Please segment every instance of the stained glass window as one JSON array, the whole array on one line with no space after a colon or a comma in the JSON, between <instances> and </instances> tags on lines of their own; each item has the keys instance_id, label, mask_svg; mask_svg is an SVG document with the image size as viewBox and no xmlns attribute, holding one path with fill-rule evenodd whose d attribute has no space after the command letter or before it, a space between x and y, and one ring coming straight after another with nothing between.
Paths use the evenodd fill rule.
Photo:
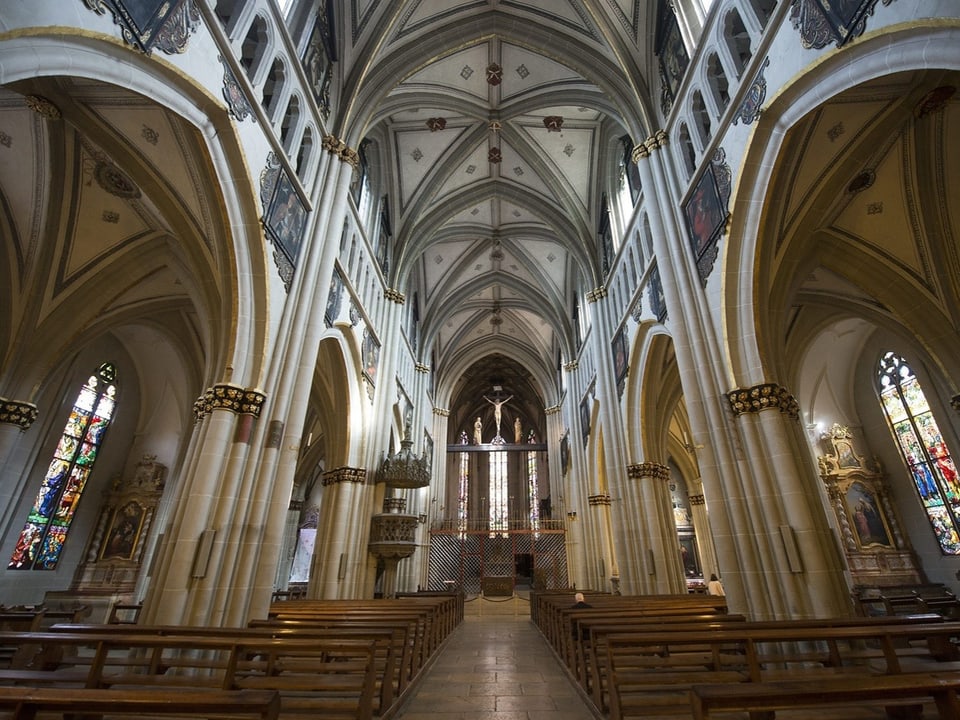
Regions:
<instances>
[{"instance_id":1,"label":"stained glass window","mask_svg":"<svg viewBox=\"0 0 960 720\"><path fill-rule=\"evenodd\" d=\"M539 532L540 526L538 482L538 474L537 451L528 451L527 459L528 488L530 507L530 522L531 528L535 534ZM527 438L527 443L532 444L536 442L535 434L531 430Z\"/></svg>"},{"instance_id":2,"label":"stained glass window","mask_svg":"<svg viewBox=\"0 0 960 720\"><path fill-rule=\"evenodd\" d=\"M918 380L905 360L892 352L887 352L879 363L878 377L882 406L918 492L943 554L960 555L960 536L957 529L957 520L960 515L960 488L956 468Z\"/></svg>"},{"instance_id":3,"label":"stained glass window","mask_svg":"<svg viewBox=\"0 0 960 720\"><path fill-rule=\"evenodd\" d=\"M508 531L508 490L507 451L492 451L489 455L489 494L490 498L489 511L489 529L491 533ZM491 442L496 445L505 445L505 440L498 435Z\"/></svg>"},{"instance_id":4,"label":"stained glass window","mask_svg":"<svg viewBox=\"0 0 960 720\"><path fill-rule=\"evenodd\" d=\"M458 532L462 538L467 528L468 512L469 470L469 454L465 452L460 452L459 475L459 484L458 507L457 522L458 520ZM465 445L469 442L465 432L461 432L460 439L461 444Z\"/></svg>"},{"instance_id":5,"label":"stained glass window","mask_svg":"<svg viewBox=\"0 0 960 720\"><path fill-rule=\"evenodd\" d=\"M81 495L114 412L116 397L116 368L111 364L105 363L88 379L80 391L68 418L61 437L8 565L8 569L24 569L51 570L56 568Z\"/></svg>"}]
</instances>

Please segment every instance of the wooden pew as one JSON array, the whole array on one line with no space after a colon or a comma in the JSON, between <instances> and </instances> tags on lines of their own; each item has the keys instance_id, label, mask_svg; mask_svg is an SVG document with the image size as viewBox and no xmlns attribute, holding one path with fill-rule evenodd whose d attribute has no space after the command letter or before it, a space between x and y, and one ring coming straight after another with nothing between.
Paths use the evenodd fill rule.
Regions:
<instances>
[{"instance_id":1,"label":"wooden pew","mask_svg":"<svg viewBox=\"0 0 960 720\"><path fill-rule=\"evenodd\" d=\"M960 674L908 673L907 674L858 677L855 683L846 678L823 678L812 681L790 681L713 685L694 685L691 689L691 707L694 720L708 720L712 712L749 712L753 718L759 713L772 720L775 711L792 708L854 704L861 706L887 706L892 701L934 699L941 720L955 720L960 717L960 702L957 694L960 689Z\"/></svg>"},{"instance_id":2,"label":"wooden pew","mask_svg":"<svg viewBox=\"0 0 960 720\"><path fill-rule=\"evenodd\" d=\"M280 692L281 714L304 713L335 720L370 720L373 715L375 680L374 646L370 641L315 638L294 639L257 637L165 636L141 633L46 632L26 633L0 633L0 643L17 643L41 649L38 660L22 668L0 669L0 684L40 687L95 688L118 690L151 688L173 694L194 690L234 690L243 689L274 690Z\"/></svg>"},{"instance_id":3,"label":"wooden pew","mask_svg":"<svg viewBox=\"0 0 960 720\"><path fill-rule=\"evenodd\" d=\"M280 697L276 691L239 690L202 690L170 692L165 690L141 689L115 690L96 688L66 688L0 687L0 708L13 711L10 720L33 720L38 712L57 712L66 716L72 714L132 714L142 716L169 715L202 717L249 717L264 720L277 720L280 709Z\"/></svg>"},{"instance_id":4,"label":"wooden pew","mask_svg":"<svg viewBox=\"0 0 960 720\"><path fill-rule=\"evenodd\" d=\"M913 671L942 671L955 669L955 663L941 664L944 646L954 648L960 633L960 623L868 623L831 627L827 621L772 621L753 628L753 623L733 623L709 632L675 631L668 632L611 634L607 638L607 689L611 720L619 720L624 716L676 711L678 707L689 707L689 689L695 684L730 683L753 683L830 677L843 674L858 678L903 673L908 660L922 661L922 665L906 668Z\"/></svg>"},{"instance_id":5,"label":"wooden pew","mask_svg":"<svg viewBox=\"0 0 960 720\"><path fill-rule=\"evenodd\" d=\"M409 629L391 623L376 625L371 623L328 626L303 625L293 628L286 624L273 622L255 627L233 628L198 626L151 625L58 624L52 627L51 632L103 634L147 635L181 637L211 637L242 640L261 638L284 639L316 638L323 640L362 640L373 642L376 682L374 714L382 715L399 699L399 695L405 687L402 676L403 668L400 657L405 645Z\"/></svg>"}]
</instances>

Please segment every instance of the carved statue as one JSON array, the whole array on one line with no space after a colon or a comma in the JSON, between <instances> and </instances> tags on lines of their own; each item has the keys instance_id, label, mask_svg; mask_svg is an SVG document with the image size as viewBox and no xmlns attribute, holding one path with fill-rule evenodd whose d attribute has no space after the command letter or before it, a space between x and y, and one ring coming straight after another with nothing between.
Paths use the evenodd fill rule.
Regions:
<instances>
[{"instance_id":1,"label":"carved statue","mask_svg":"<svg viewBox=\"0 0 960 720\"><path fill-rule=\"evenodd\" d=\"M512 394L505 399L497 401L492 400L485 396L483 398L494 406L494 413L496 428L496 437L500 437L502 413L502 405L512 399Z\"/></svg>"}]
</instances>

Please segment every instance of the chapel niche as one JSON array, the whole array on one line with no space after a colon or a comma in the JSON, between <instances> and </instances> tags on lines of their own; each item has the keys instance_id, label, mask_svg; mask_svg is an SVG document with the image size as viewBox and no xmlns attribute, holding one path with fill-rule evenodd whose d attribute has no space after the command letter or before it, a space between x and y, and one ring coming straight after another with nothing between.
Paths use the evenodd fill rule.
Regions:
<instances>
[{"instance_id":1,"label":"chapel niche","mask_svg":"<svg viewBox=\"0 0 960 720\"><path fill-rule=\"evenodd\" d=\"M821 435L822 448L826 453L818 457L819 471L836 517L841 541L856 594L863 588L910 585L924 582L911 546L903 533L894 505L890 499L887 482L878 460L868 460L858 453L850 429L835 423L829 430Z\"/></svg>"}]
</instances>

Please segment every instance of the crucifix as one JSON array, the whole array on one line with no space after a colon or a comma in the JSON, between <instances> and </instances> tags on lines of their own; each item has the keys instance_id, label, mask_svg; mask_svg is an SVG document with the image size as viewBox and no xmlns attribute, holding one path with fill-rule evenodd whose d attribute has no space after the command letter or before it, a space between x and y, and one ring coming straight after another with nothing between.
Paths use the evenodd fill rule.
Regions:
<instances>
[{"instance_id":1,"label":"crucifix","mask_svg":"<svg viewBox=\"0 0 960 720\"><path fill-rule=\"evenodd\" d=\"M494 413L496 428L496 437L500 438L501 421L502 417L502 405L512 399L512 395L511 395L504 399L500 400L492 400L484 395L484 399L488 402L494 405ZM499 399L499 394L497 396Z\"/></svg>"}]
</instances>

